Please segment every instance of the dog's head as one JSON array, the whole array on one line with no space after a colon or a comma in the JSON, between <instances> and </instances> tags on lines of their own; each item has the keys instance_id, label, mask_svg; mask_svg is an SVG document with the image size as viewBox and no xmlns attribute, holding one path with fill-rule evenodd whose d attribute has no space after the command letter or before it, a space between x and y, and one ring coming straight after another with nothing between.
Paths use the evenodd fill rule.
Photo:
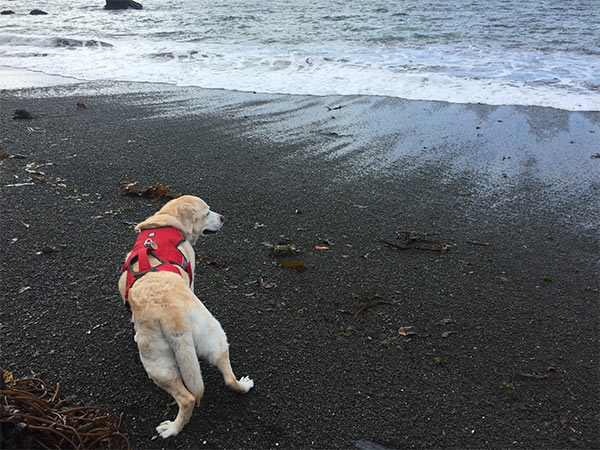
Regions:
<instances>
[{"instance_id":1,"label":"dog's head","mask_svg":"<svg viewBox=\"0 0 600 450\"><path fill-rule=\"evenodd\" d=\"M223 216L215 212L211 211L209 206L201 199L197 197L189 195L184 195L167 203L155 214L137 225L134 229L138 230L167 226L171 226L177 228L192 245L195 244L199 236L216 233L222 227L224 220Z\"/></svg>"}]
</instances>

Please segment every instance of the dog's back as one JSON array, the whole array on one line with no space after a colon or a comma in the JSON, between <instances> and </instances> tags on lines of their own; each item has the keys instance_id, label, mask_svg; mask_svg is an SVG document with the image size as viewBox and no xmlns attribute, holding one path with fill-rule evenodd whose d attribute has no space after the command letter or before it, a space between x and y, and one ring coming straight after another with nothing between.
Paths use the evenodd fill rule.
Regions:
<instances>
[{"instance_id":1,"label":"dog's back","mask_svg":"<svg viewBox=\"0 0 600 450\"><path fill-rule=\"evenodd\" d=\"M136 336L142 362L147 371L157 374L167 373L172 374L172 368L177 368L186 387L199 401L204 390L197 354L197 345L193 330L197 326L203 324L193 323L192 317L199 315L195 311L200 306L210 315L206 309L189 289L181 289L180 285L183 281L179 275L167 273L149 273L139 280L130 291L130 301L134 317Z\"/></svg>"}]
</instances>

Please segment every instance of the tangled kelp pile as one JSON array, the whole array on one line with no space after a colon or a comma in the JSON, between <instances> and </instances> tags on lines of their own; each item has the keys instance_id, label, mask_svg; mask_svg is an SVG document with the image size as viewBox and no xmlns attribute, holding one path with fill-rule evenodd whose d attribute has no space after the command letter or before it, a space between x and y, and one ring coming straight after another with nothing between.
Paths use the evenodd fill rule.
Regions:
<instances>
[{"instance_id":1,"label":"tangled kelp pile","mask_svg":"<svg viewBox=\"0 0 600 450\"><path fill-rule=\"evenodd\" d=\"M123 425L124 414L117 415L103 408L92 406L71 406L72 398L59 399L60 386L58 383L55 390L49 389L40 378L28 378L15 380L10 372L3 370L0 379L0 448L86 449L130 449L130 441L121 430Z\"/></svg>"}]
</instances>

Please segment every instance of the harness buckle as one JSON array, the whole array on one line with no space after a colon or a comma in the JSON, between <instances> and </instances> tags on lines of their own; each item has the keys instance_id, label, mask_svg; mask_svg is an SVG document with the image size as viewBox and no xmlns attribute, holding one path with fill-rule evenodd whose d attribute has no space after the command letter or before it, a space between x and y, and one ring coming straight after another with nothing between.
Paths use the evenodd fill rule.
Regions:
<instances>
[{"instance_id":1,"label":"harness buckle","mask_svg":"<svg viewBox=\"0 0 600 450\"><path fill-rule=\"evenodd\" d=\"M153 250L157 250L158 248L158 244L150 238L147 238L144 242L144 247L147 248L152 248Z\"/></svg>"}]
</instances>

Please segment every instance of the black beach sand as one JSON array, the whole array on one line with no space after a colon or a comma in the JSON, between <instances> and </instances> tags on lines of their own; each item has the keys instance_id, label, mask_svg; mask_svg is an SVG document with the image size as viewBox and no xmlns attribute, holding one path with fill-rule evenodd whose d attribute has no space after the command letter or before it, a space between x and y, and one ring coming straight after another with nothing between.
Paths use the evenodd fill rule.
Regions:
<instances>
[{"instance_id":1,"label":"black beach sand","mask_svg":"<svg viewBox=\"0 0 600 450\"><path fill-rule=\"evenodd\" d=\"M598 177L600 166L600 115L539 108L462 105L364 97L312 97L265 95L145 85L96 83L55 88L0 92L0 187L1 221L0 364L19 378L34 373L84 403L130 413L127 429L134 448L367 448L372 442L390 448L480 448L508 449L600 448ZM157 210L165 201L120 195L120 186L137 181L141 187L162 183L174 192L199 195L227 219L222 231L197 243L196 293L221 322L229 338L234 372L254 378L256 387L244 396L226 389L217 370L202 363L206 394L185 429L176 438L152 440L157 425L177 413L171 398L148 379L138 358L129 316L116 290L122 260L136 238L132 226ZM301 252L284 258L305 264L307 271L278 265L269 245L293 243ZM34 120L12 120L13 111L22 107L34 113Z\"/></svg>"}]
</instances>

